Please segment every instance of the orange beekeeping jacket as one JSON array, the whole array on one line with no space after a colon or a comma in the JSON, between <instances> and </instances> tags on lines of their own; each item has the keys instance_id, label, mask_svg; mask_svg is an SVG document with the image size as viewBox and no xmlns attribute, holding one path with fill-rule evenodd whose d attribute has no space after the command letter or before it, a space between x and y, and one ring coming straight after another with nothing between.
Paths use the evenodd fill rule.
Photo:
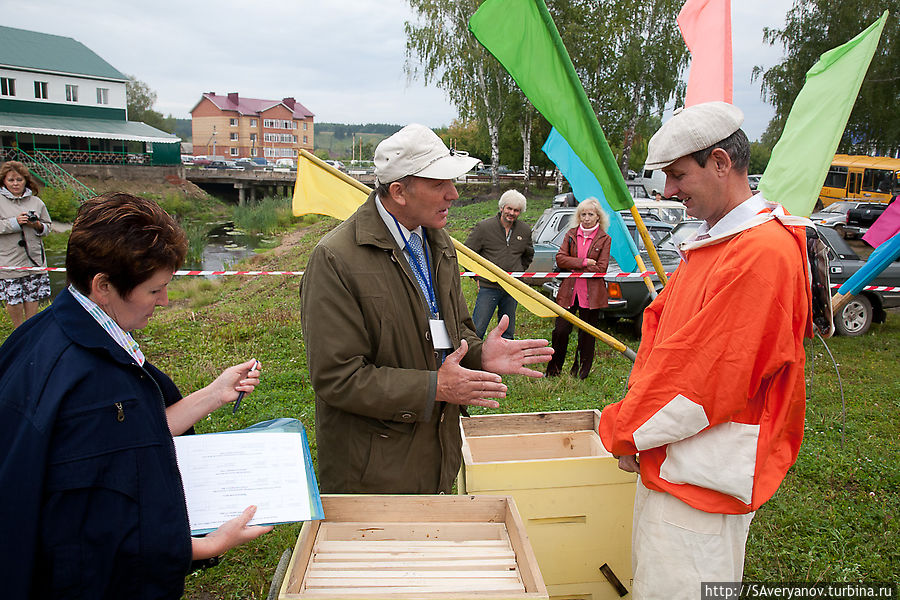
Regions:
<instances>
[{"instance_id":1,"label":"orange beekeeping jacket","mask_svg":"<svg viewBox=\"0 0 900 600\"><path fill-rule=\"evenodd\" d=\"M803 227L786 226L775 218L736 233L715 237L703 243L693 243L669 283L645 311L641 342L625 399L604 408L598 429L604 446L616 456L639 454L642 481L649 489L666 492L705 512L740 514L753 511L770 498L797 457L803 434L805 410L804 337L812 335L811 302Z\"/></svg>"}]
</instances>

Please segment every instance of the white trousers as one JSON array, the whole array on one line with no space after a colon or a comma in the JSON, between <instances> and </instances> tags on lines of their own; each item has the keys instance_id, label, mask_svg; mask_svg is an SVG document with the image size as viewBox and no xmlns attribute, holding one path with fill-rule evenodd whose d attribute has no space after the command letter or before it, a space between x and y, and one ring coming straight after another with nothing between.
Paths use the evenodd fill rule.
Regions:
<instances>
[{"instance_id":1,"label":"white trousers","mask_svg":"<svg viewBox=\"0 0 900 600\"><path fill-rule=\"evenodd\" d=\"M644 486L638 476L634 510L632 549L632 559L634 576L632 595L635 600L695 600L700 598L701 582L739 582L742 578L745 547L750 523L755 513L728 515L700 511L669 494L650 490Z\"/></svg>"}]
</instances>

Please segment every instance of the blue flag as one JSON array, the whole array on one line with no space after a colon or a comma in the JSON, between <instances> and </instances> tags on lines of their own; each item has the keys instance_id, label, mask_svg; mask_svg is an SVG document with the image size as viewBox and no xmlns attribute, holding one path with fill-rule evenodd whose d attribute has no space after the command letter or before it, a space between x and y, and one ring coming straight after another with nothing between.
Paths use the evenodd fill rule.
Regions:
<instances>
[{"instance_id":1,"label":"blue flag","mask_svg":"<svg viewBox=\"0 0 900 600\"><path fill-rule=\"evenodd\" d=\"M868 285L895 260L900 256L900 232L878 246L867 259L866 264L840 286L838 293L844 295L857 295L864 287Z\"/></svg>"},{"instance_id":2,"label":"blue flag","mask_svg":"<svg viewBox=\"0 0 900 600\"><path fill-rule=\"evenodd\" d=\"M623 272L633 272L637 270L636 256L638 251L620 214L611 208L605 197L602 187L594 175L584 164L554 127L542 148L543 152L556 164L560 171L570 184L576 199L580 201L590 197L596 198L609 217L610 223L608 233L611 238L611 254Z\"/></svg>"}]
</instances>

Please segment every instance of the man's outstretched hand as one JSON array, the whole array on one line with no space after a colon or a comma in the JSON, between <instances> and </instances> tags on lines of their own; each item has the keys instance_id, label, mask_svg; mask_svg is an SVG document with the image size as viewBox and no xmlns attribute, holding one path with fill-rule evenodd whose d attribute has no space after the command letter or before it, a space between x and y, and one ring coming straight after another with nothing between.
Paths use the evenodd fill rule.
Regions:
<instances>
[{"instance_id":1,"label":"man's outstretched hand","mask_svg":"<svg viewBox=\"0 0 900 600\"><path fill-rule=\"evenodd\" d=\"M541 339L510 340L502 337L503 332L508 328L509 319L507 315L503 315L498 324L486 337L482 347L482 368L486 371L499 374L516 374L534 377L543 377L543 373L528 368L524 365L550 362L553 352L548 341Z\"/></svg>"},{"instance_id":2,"label":"man's outstretched hand","mask_svg":"<svg viewBox=\"0 0 900 600\"><path fill-rule=\"evenodd\" d=\"M467 341L462 340L459 348L447 356L437 373L437 387L436 400L454 404L482 406L492 408L498 408L500 403L492 398L505 398L507 388L501 381L501 377L497 374L484 371L472 370L462 367L459 363L468 351Z\"/></svg>"}]
</instances>

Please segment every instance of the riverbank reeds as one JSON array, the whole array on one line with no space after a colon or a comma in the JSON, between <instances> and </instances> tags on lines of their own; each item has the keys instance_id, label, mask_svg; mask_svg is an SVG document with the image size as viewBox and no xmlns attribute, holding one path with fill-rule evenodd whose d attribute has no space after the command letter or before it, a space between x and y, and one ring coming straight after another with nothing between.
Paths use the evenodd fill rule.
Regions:
<instances>
[{"instance_id":1,"label":"riverbank reeds","mask_svg":"<svg viewBox=\"0 0 900 600\"><path fill-rule=\"evenodd\" d=\"M279 231L283 231L294 224L296 220L291 211L291 198L282 196L268 196L263 198L259 202L236 206L233 211L233 220L236 227L250 234L258 234L271 235Z\"/></svg>"}]
</instances>

